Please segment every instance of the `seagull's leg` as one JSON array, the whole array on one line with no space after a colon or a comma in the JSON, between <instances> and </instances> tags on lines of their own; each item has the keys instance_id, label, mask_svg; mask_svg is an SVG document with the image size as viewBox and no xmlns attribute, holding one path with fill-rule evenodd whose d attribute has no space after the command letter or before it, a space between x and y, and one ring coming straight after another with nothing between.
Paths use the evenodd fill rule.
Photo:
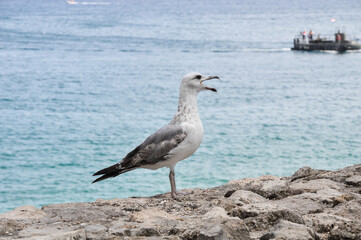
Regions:
<instances>
[{"instance_id":1,"label":"seagull's leg","mask_svg":"<svg viewBox=\"0 0 361 240\"><path fill-rule=\"evenodd\" d=\"M174 169L170 169L169 177L171 186L171 195L173 199L175 199L181 196L184 196L189 194L191 193L185 193L177 191L176 190L175 173Z\"/></svg>"},{"instance_id":2,"label":"seagull's leg","mask_svg":"<svg viewBox=\"0 0 361 240\"><path fill-rule=\"evenodd\" d=\"M169 177L170 181L171 189L171 194L172 198L176 198L176 190L175 175L174 169L170 169Z\"/></svg>"}]
</instances>

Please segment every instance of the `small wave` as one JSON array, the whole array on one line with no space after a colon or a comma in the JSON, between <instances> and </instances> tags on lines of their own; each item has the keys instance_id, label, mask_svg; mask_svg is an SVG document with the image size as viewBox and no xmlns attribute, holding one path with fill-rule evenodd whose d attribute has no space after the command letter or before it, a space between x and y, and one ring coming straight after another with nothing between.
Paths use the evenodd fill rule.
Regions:
<instances>
[{"instance_id":1,"label":"small wave","mask_svg":"<svg viewBox=\"0 0 361 240\"><path fill-rule=\"evenodd\" d=\"M277 48L273 49L275 48L270 49L254 48L246 48L244 49L243 50L243 51L254 52L287 52L292 50L289 48Z\"/></svg>"},{"instance_id":2,"label":"small wave","mask_svg":"<svg viewBox=\"0 0 361 240\"><path fill-rule=\"evenodd\" d=\"M76 5L80 4L85 5L109 5L112 3L108 2L78 2L72 1L68 1L67 0L68 4Z\"/></svg>"},{"instance_id":3,"label":"small wave","mask_svg":"<svg viewBox=\"0 0 361 240\"><path fill-rule=\"evenodd\" d=\"M110 5L110 2L80 2L81 4L86 5Z\"/></svg>"},{"instance_id":4,"label":"small wave","mask_svg":"<svg viewBox=\"0 0 361 240\"><path fill-rule=\"evenodd\" d=\"M211 52L216 53L228 53L233 52L235 51L225 50L214 50Z\"/></svg>"},{"instance_id":5,"label":"small wave","mask_svg":"<svg viewBox=\"0 0 361 240\"><path fill-rule=\"evenodd\" d=\"M336 51L326 50L324 51L314 51L315 53L319 52L319 53L334 54L338 54L340 53Z\"/></svg>"},{"instance_id":6,"label":"small wave","mask_svg":"<svg viewBox=\"0 0 361 240\"><path fill-rule=\"evenodd\" d=\"M28 48L24 47L26 48L20 48L20 50L31 51L37 51L41 49L38 48L30 48L32 47Z\"/></svg>"},{"instance_id":7,"label":"small wave","mask_svg":"<svg viewBox=\"0 0 361 240\"><path fill-rule=\"evenodd\" d=\"M0 102L12 102L13 100L9 98L0 98Z\"/></svg>"},{"instance_id":8,"label":"small wave","mask_svg":"<svg viewBox=\"0 0 361 240\"><path fill-rule=\"evenodd\" d=\"M213 50L210 52L217 53L226 53L243 52L284 52L291 51L291 49L289 48L281 48L273 49L255 48L246 48L242 49L226 50Z\"/></svg>"},{"instance_id":9,"label":"small wave","mask_svg":"<svg viewBox=\"0 0 361 240\"><path fill-rule=\"evenodd\" d=\"M361 49L359 50L348 50L344 52L339 52L335 50L323 50L307 51L294 51L299 53L316 54L332 54L336 55L339 54L343 55L341 54L354 53L361 53Z\"/></svg>"},{"instance_id":10,"label":"small wave","mask_svg":"<svg viewBox=\"0 0 361 240\"><path fill-rule=\"evenodd\" d=\"M357 50L349 50L346 52L355 53L361 53L361 49Z\"/></svg>"},{"instance_id":11,"label":"small wave","mask_svg":"<svg viewBox=\"0 0 361 240\"><path fill-rule=\"evenodd\" d=\"M324 50L326 51L313 51L313 53L317 53L332 54L339 54L343 55L341 54L356 53L361 53L361 50L348 50L345 52L341 52L329 50Z\"/></svg>"},{"instance_id":12,"label":"small wave","mask_svg":"<svg viewBox=\"0 0 361 240\"><path fill-rule=\"evenodd\" d=\"M123 52L139 52L137 50L133 49L121 49L118 51Z\"/></svg>"},{"instance_id":13,"label":"small wave","mask_svg":"<svg viewBox=\"0 0 361 240\"><path fill-rule=\"evenodd\" d=\"M127 53L149 53L152 51L148 50L144 50L128 49L120 49L117 51Z\"/></svg>"}]
</instances>

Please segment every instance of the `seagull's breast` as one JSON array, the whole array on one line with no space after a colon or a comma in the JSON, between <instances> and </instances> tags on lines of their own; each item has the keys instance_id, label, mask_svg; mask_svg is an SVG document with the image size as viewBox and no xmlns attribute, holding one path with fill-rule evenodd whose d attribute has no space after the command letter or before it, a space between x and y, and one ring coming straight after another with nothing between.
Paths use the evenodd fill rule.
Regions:
<instances>
[{"instance_id":1,"label":"seagull's breast","mask_svg":"<svg viewBox=\"0 0 361 240\"><path fill-rule=\"evenodd\" d=\"M187 134L187 138L185 139L184 143L192 152L190 155L194 153L197 150L201 143L203 139L204 129L203 131L203 126L201 122L202 121L194 121L196 122L188 123L184 123L184 129Z\"/></svg>"},{"instance_id":2,"label":"seagull's breast","mask_svg":"<svg viewBox=\"0 0 361 240\"><path fill-rule=\"evenodd\" d=\"M175 148L169 153L170 156L167 166L173 168L176 164L176 163L190 156L197 150L201 143L203 139L203 128L202 123L197 121L198 122L186 123L182 123L182 126L187 135L187 137Z\"/></svg>"}]
</instances>

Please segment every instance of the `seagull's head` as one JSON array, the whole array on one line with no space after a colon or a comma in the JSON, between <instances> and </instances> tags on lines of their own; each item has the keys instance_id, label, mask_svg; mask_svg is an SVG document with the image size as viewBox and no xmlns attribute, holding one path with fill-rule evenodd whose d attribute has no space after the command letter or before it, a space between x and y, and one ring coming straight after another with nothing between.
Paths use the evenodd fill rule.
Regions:
<instances>
[{"instance_id":1,"label":"seagull's head","mask_svg":"<svg viewBox=\"0 0 361 240\"><path fill-rule=\"evenodd\" d=\"M203 82L213 79L219 79L219 77L217 76L205 76L199 73L190 73L183 77L181 84L181 88L185 89L194 90L198 93L199 92L206 90L210 90L214 92L217 92L217 89L204 85Z\"/></svg>"}]
</instances>

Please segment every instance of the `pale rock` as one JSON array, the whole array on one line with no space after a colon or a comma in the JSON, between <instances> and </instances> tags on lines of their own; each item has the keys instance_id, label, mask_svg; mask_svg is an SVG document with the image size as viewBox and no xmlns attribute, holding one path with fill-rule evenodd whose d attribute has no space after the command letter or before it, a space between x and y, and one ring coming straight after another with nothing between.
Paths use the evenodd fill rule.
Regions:
<instances>
[{"instance_id":1,"label":"pale rock","mask_svg":"<svg viewBox=\"0 0 361 240\"><path fill-rule=\"evenodd\" d=\"M49 226L45 225L41 225L39 226L30 226L19 231L18 236L21 238L30 237L41 236L45 236L51 234L62 234L65 232L75 230L70 227L64 227L60 229L56 226L50 225Z\"/></svg>"},{"instance_id":2,"label":"pale rock","mask_svg":"<svg viewBox=\"0 0 361 240\"><path fill-rule=\"evenodd\" d=\"M318 171L313 169L308 166L304 167L303 167L299 169L290 177L292 177L292 181L293 180L301 178L304 178L311 175L311 174L315 174L315 172Z\"/></svg>"},{"instance_id":3,"label":"pale rock","mask_svg":"<svg viewBox=\"0 0 361 240\"><path fill-rule=\"evenodd\" d=\"M135 213L131 215L130 220L133 222L137 222L142 223L143 226L153 227L156 226L174 226L180 223L178 222L183 220L184 219L180 217L155 208L150 208Z\"/></svg>"},{"instance_id":4,"label":"pale rock","mask_svg":"<svg viewBox=\"0 0 361 240\"><path fill-rule=\"evenodd\" d=\"M251 240L247 226L239 219L234 218L219 222L211 220L200 225L192 231L186 231L182 238L183 239L187 239L210 240Z\"/></svg>"},{"instance_id":5,"label":"pale rock","mask_svg":"<svg viewBox=\"0 0 361 240\"><path fill-rule=\"evenodd\" d=\"M40 219L46 216L46 213L41 210L34 207L35 206L28 205L26 206L24 206L16 208L14 210L1 214L0 213L0 218L3 218L11 220L33 220Z\"/></svg>"},{"instance_id":6,"label":"pale rock","mask_svg":"<svg viewBox=\"0 0 361 240\"><path fill-rule=\"evenodd\" d=\"M334 212L334 214L340 216L354 220L359 221L361 221L361 201L359 200L351 200L353 201L346 202L335 207Z\"/></svg>"},{"instance_id":7,"label":"pale rock","mask_svg":"<svg viewBox=\"0 0 361 240\"><path fill-rule=\"evenodd\" d=\"M272 181L267 181L262 184L261 188L256 190L256 192L257 192L265 197L269 198L270 199L280 199L289 196L291 193L288 181L284 179L276 179Z\"/></svg>"},{"instance_id":8,"label":"pale rock","mask_svg":"<svg viewBox=\"0 0 361 240\"><path fill-rule=\"evenodd\" d=\"M237 190L247 190L260 195L266 198L271 199L280 199L288 196L293 193L289 186L289 180L280 177L265 175L267 176L263 176L256 178L249 178L243 179L237 182L231 182L227 183L230 185L237 186L242 189L234 189Z\"/></svg>"},{"instance_id":9,"label":"pale rock","mask_svg":"<svg viewBox=\"0 0 361 240\"><path fill-rule=\"evenodd\" d=\"M241 179L235 179L231 180L226 183L226 186L230 185L233 186L245 186L254 183L257 178L245 178ZM265 176L258 177L261 178L265 180L274 179L275 177L269 175L265 175Z\"/></svg>"},{"instance_id":10,"label":"pale rock","mask_svg":"<svg viewBox=\"0 0 361 240\"><path fill-rule=\"evenodd\" d=\"M353 221L347 218L346 218L331 214L323 213L319 213L321 214L314 214L306 215L305 218L307 218L311 220L310 222L312 222L312 226L315 230L316 231L320 233L327 233L331 231L335 227L344 225L352 222Z\"/></svg>"},{"instance_id":11,"label":"pale rock","mask_svg":"<svg viewBox=\"0 0 361 240\"><path fill-rule=\"evenodd\" d=\"M107 208L103 208L96 206L91 205L93 204L87 203L67 203L65 204L61 204L42 206L42 210L50 215L55 215L59 217L62 221L67 222L95 222L99 219L107 218L108 217L107 213L110 212Z\"/></svg>"},{"instance_id":12,"label":"pale rock","mask_svg":"<svg viewBox=\"0 0 361 240\"><path fill-rule=\"evenodd\" d=\"M334 206L342 202L350 200L354 198L351 195L339 192L338 190L326 188L326 189L319 190L315 193L304 193L298 196L300 198L310 199L311 200L317 202L321 204L328 204L332 206Z\"/></svg>"},{"instance_id":13,"label":"pale rock","mask_svg":"<svg viewBox=\"0 0 361 240\"><path fill-rule=\"evenodd\" d=\"M278 206L289 209L293 211L297 212L303 215L304 214L315 213L319 213L323 211L323 206L320 204L316 202L298 195L294 196L292 196L282 199L277 202Z\"/></svg>"},{"instance_id":14,"label":"pale rock","mask_svg":"<svg viewBox=\"0 0 361 240\"><path fill-rule=\"evenodd\" d=\"M251 203L256 203L268 201L269 200L265 198L260 195L250 191L242 190L238 190L234 192L228 199L238 205L243 205Z\"/></svg>"},{"instance_id":15,"label":"pale rock","mask_svg":"<svg viewBox=\"0 0 361 240\"><path fill-rule=\"evenodd\" d=\"M301 214L298 213L287 209L283 209L285 210L278 210L261 214L255 217L244 219L244 222L250 231L251 232L261 232L268 229L274 225L281 220L286 220L295 223L301 224L305 224L305 222Z\"/></svg>"},{"instance_id":16,"label":"pale rock","mask_svg":"<svg viewBox=\"0 0 361 240\"><path fill-rule=\"evenodd\" d=\"M266 201L268 202L263 202L251 204L249 204L239 207L233 209L231 215L243 219L250 217L255 217L261 214L268 212L272 212L281 210L285 210L288 209L284 206L279 205L276 201Z\"/></svg>"},{"instance_id":17,"label":"pale rock","mask_svg":"<svg viewBox=\"0 0 361 240\"><path fill-rule=\"evenodd\" d=\"M222 219L226 219L230 218L227 214L227 213L224 208L220 207L214 207L203 216L203 219L207 220L208 219L218 219L216 218Z\"/></svg>"},{"instance_id":18,"label":"pale rock","mask_svg":"<svg viewBox=\"0 0 361 240\"><path fill-rule=\"evenodd\" d=\"M277 240L318 240L319 238L317 234L310 228L305 226L305 225L298 224L283 220L280 221L280 222L273 227L271 231L261 237L260 240L270 240L268 239Z\"/></svg>"},{"instance_id":19,"label":"pale rock","mask_svg":"<svg viewBox=\"0 0 361 240\"><path fill-rule=\"evenodd\" d=\"M126 236L126 225L123 219L120 220L117 220L112 222L109 227L108 230L109 235L114 236L119 236L117 237Z\"/></svg>"},{"instance_id":20,"label":"pale rock","mask_svg":"<svg viewBox=\"0 0 361 240\"><path fill-rule=\"evenodd\" d=\"M337 226L332 229L328 234L328 240L360 240L361 238L361 222L359 221L355 222L347 223L346 224Z\"/></svg>"},{"instance_id":21,"label":"pale rock","mask_svg":"<svg viewBox=\"0 0 361 240\"><path fill-rule=\"evenodd\" d=\"M110 236L114 236L119 237L127 236L127 229L123 228L109 228L109 232L108 232Z\"/></svg>"},{"instance_id":22,"label":"pale rock","mask_svg":"<svg viewBox=\"0 0 361 240\"><path fill-rule=\"evenodd\" d=\"M45 236L29 237L25 238L21 238L21 240L87 240L86 235L84 229L80 229L78 230L66 232L54 233L49 233L49 234Z\"/></svg>"},{"instance_id":23,"label":"pale rock","mask_svg":"<svg viewBox=\"0 0 361 240\"><path fill-rule=\"evenodd\" d=\"M198 236L198 240L221 240L226 239L225 234L220 225L208 225L202 228Z\"/></svg>"},{"instance_id":24,"label":"pale rock","mask_svg":"<svg viewBox=\"0 0 361 240\"><path fill-rule=\"evenodd\" d=\"M131 236L141 236L145 237L158 236L160 235L157 229L150 227L140 227L142 228L132 229L131 232Z\"/></svg>"},{"instance_id":25,"label":"pale rock","mask_svg":"<svg viewBox=\"0 0 361 240\"><path fill-rule=\"evenodd\" d=\"M356 186L361 187L361 175L354 175L350 177L345 180L345 181L347 184Z\"/></svg>"},{"instance_id":26,"label":"pale rock","mask_svg":"<svg viewBox=\"0 0 361 240\"><path fill-rule=\"evenodd\" d=\"M98 224L92 224L94 225L89 225L85 227L85 231L87 240L95 240L99 239L99 240L103 239L107 239L108 237L107 230L108 230L105 226Z\"/></svg>"},{"instance_id":27,"label":"pale rock","mask_svg":"<svg viewBox=\"0 0 361 240\"><path fill-rule=\"evenodd\" d=\"M302 179L294 182L290 183L289 187L294 191L307 192L316 192L320 190L328 188L338 190L345 187L344 184L340 183L327 179L316 179L307 181Z\"/></svg>"}]
</instances>

